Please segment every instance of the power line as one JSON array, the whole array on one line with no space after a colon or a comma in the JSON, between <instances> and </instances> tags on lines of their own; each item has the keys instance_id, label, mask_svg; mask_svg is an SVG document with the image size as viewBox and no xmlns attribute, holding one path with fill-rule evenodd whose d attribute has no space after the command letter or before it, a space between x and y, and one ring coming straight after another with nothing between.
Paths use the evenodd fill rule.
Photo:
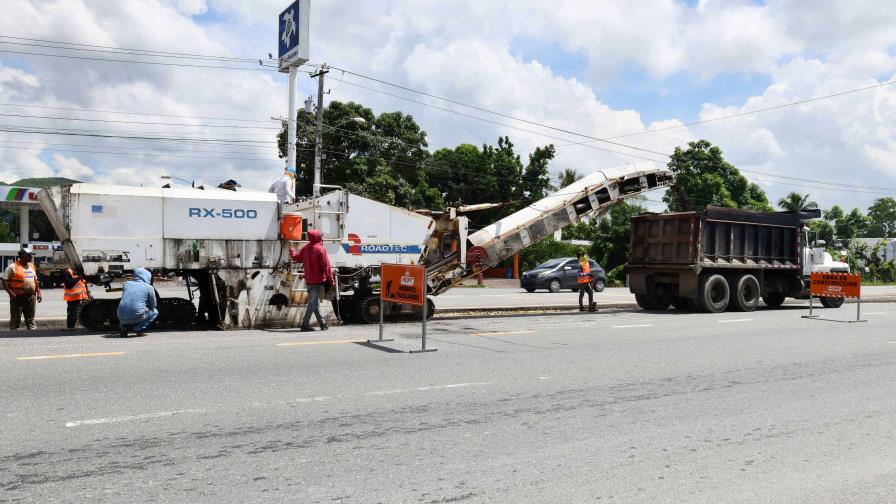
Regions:
<instances>
[{"instance_id":1,"label":"power line","mask_svg":"<svg viewBox=\"0 0 896 504\"><path fill-rule=\"evenodd\" d=\"M226 125L204 124L176 123L153 122L145 121L134 121L88 118L75 118L51 116L41 116L21 114L0 113L0 116L25 118L34 119L42 119L91 122L149 125L170 126L200 127L215 128L252 129L280 130L280 128L274 127L252 126Z\"/></svg>"},{"instance_id":2,"label":"power line","mask_svg":"<svg viewBox=\"0 0 896 504\"><path fill-rule=\"evenodd\" d=\"M270 120L234 118L183 115L156 113L120 111L72 107L59 107L40 105L32 105L4 102L0 102L0 105L12 107L33 108L53 110L105 113L113 114L164 117L180 118L187 119L215 120L237 122L253 122L270 124Z\"/></svg>"},{"instance_id":3,"label":"power line","mask_svg":"<svg viewBox=\"0 0 896 504\"><path fill-rule=\"evenodd\" d=\"M121 135L79 131L67 131L60 129L54 130L30 128L11 128L0 125L0 132L70 136L77 136L101 138L115 138L145 140L167 141L189 143L210 143L226 144L230 143L245 144L276 144L276 141L266 141L235 139L214 139L192 138L161 137L134 135Z\"/></svg>"},{"instance_id":4,"label":"power line","mask_svg":"<svg viewBox=\"0 0 896 504\"><path fill-rule=\"evenodd\" d=\"M646 129L641 131L610 137L607 138L615 139L670 130L734 118L771 111L794 106L865 91L891 85L896 84L896 80L893 80L868 86L821 96L753 110L705 120L695 121L667 127L655 129Z\"/></svg>"},{"instance_id":5,"label":"power line","mask_svg":"<svg viewBox=\"0 0 896 504\"><path fill-rule=\"evenodd\" d=\"M365 89L400 99L464 117L532 134L547 138L584 146L598 150L641 159L653 161L657 160L639 155L617 151L592 145L586 142L576 142L569 139L550 135L540 132L534 131L481 117L423 102L385 91L355 83L350 81L331 78L331 80L336 80L354 87ZM654 154L665 156L666 154L638 147L626 146L626 147Z\"/></svg>"},{"instance_id":6,"label":"power line","mask_svg":"<svg viewBox=\"0 0 896 504\"><path fill-rule=\"evenodd\" d=\"M277 161L277 159L268 158L246 157L240 157L231 155L225 156L206 156L184 155L149 152L130 152L112 151L92 150L72 149L48 147L41 147L40 151L82 153L108 155L114 155L130 157L148 157L146 156L195 159L239 160L258 161ZM0 145L0 149L32 150L32 147L11 146L7 145Z\"/></svg>"},{"instance_id":7,"label":"power line","mask_svg":"<svg viewBox=\"0 0 896 504\"><path fill-rule=\"evenodd\" d=\"M102 52L117 52L125 54L134 54L151 56L160 55L163 57L170 57L174 56L178 57L194 59L206 59L226 61L255 63L259 61L259 58L251 58L224 56L206 55L191 53L172 52L129 48L123 48L111 46L87 44L71 42L48 40L4 35L0 35L0 39L4 39L23 40L31 42L37 42L49 44L56 44L62 46L79 46L77 47L56 47L63 49ZM0 41L0 43L19 45L43 47L54 47L45 45L31 44L16 42ZM267 61L275 60L274 58L261 58ZM100 51L96 49L102 49L106 51ZM87 48L97 48L95 49L85 49Z\"/></svg>"},{"instance_id":8,"label":"power line","mask_svg":"<svg viewBox=\"0 0 896 504\"><path fill-rule=\"evenodd\" d=\"M532 125L580 137L621 147L662 155L662 153L639 147L620 143L605 139L545 124L477 106L468 104L455 100L438 96L433 94L386 81L377 78L354 72L333 66L333 68L358 77L419 94L432 98L502 117Z\"/></svg>"},{"instance_id":9,"label":"power line","mask_svg":"<svg viewBox=\"0 0 896 504\"><path fill-rule=\"evenodd\" d=\"M41 53L22 51L16 51L5 49L0 49L0 53L4 53L48 57L96 61L156 65L193 68L215 69L238 70L256 71L277 72L275 68L262 65L258 67L244 67L222 66L164 62L105 58L71 55Z\"/></svg>"}]
</instances>

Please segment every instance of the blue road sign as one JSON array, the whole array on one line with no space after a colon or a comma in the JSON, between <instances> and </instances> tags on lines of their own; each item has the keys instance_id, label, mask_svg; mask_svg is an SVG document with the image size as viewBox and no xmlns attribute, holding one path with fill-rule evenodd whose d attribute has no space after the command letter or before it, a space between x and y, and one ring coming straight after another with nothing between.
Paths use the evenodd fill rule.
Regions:
<instances>
[{"instance_id":1,"label":"blue road sign","mask_svg":"<svg viewBox=\"0 0 896 504\"><path fill-rule=\"evenodd\" d=\"M296 0L286 9L279 15L278 57L282 58L294 49L298 48L299 42L300 12L300 0Z\"/></svg>"}]
</instances>

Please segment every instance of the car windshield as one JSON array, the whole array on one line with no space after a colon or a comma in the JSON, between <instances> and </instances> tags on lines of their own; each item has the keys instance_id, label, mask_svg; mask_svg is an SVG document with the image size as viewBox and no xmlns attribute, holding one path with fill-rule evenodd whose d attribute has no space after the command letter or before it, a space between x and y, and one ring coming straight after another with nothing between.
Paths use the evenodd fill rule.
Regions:
<instances>
[{"instance_id":1,"label":"car windshield","mask_svg":"<svg viewBox=\"0 0 896 504\"><path fill-rule=\"evenodd\" d=\"M554 259L545 262L535 267L537 268L534 269L544 269L553 268L557 266L562 263L565 259Z\"/></svg>"}]
</instances>

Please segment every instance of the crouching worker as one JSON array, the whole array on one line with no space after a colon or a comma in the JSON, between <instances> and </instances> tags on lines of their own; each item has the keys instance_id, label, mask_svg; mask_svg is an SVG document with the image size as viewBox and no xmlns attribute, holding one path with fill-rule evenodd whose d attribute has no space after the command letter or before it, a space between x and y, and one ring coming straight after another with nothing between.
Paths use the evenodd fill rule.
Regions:
<instances>
[{"instance_id":1,"label":"crouching worker","mask_svg":"<svg viewBox=\"0 0 896 504\"><path fill-rule=\"evenodd\" d=\"M319 305L320 299L328 288L334 284L334 278L330 261L326 250L322 242L322 237L319 230L314 229L307 232L309 243L297 252L290 246L289 253L292 261L304 263L304 278L308 293L308 302L300 330L304 332L313 331L309 324L313 312L321 330L327 330L328 326L320 311Z\"/></svg>"},{"instance_id":2,"label":"crouching worker","mask_svg":"<svg viewBox=\"0 0 896 504\"><path fill-rule=\"evenodd\" d=\"M127 337L130 330L135 331L137 336L144 336L146 328L158 317L155 290L151 285L151 275L149 271L143 268L136 268L134 272L134 278L124 284L122 297L117 310L117 314L120 324L120 337Z\"/></svg>"}]
</instances>

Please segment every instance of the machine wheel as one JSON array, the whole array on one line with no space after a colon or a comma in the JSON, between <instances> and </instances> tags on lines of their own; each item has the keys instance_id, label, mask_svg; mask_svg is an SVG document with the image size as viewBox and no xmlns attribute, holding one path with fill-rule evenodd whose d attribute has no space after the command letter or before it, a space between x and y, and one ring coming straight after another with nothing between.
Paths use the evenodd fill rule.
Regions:
<instances>
[{"instance_id":1,"label":"machine wheel","mask_svg":"<svg viewBox=\"0 0 896 504\"><path fill-rule=\"evenodd\" d=\"M357 305L358 311L355 318L362 323L373 324L379 323L380 315L380 300L379 296L370 296Z\"/></svg>"},{"instance_id":2,"label":"machine wheel","mask_svg":"<svg viewBox=\"0 0 896 504\"><path fill-rule=\"evenodd\" d=\"M525 288L525 291L529 293L531 293L535 292L536 289L534 288Z\"/></svg>"},{"instance_id":3,"label":"machine wheel","mask_svg":"<svg viewBox=\"0 0 896 504\"><path fill-rule=\"evenodd\" d=\"M434 316L435 310L435 306L434 302L431 298L427 297L427 320L430 320ZM415 308L415 319L422 319L422 307L417 307L419 308Z\"/></svg>"},{"instance_id":4,"label":"machine wheel","mask_svg":"<svg viewBox=\"0 0 896 504\"><path fill-rule=\"evenodd\" d=\"M594 292L601 292L605 289L606 285L604 281L601 279L599 279L594 282L593 287Z\"/></svg>"},{"instance_id":5,"label":"machine wheel","mask_svg":"<svg viewBox=\"0 0 896 504\"><path fill-rule=\"evenodd\" d=\"M561 284L559 280L558 279L555 279L551 280L548 286L548 290L553 293L559 293L561 289Z\"/></svg>"},{"instance_id":6,"label":"machine wheel","mask_svg":"<svg viewBox=\"0 0 896 504\"><path fill-rule=\"evenodd\" d=\"M665 310L669 307L672 302L672 297L663 295L662 296L658 296L657 292L652 291L647 294L636 294L635 298L638 305L642 308L648 310L656 310L660 311Z\"/></svg>"},{"instance_id":7,"label":"machine wheel","mask_svg":"<svg viewBox=\"0 0 896 504\"><path fill-rule=\"evenodd\" d=\"M181 298L160 298L158 305L159 317L158 315L157 324L173 325L178 326L191 326L196 320L196 309L194 304L187 299Z\"/></svg>"},{"instance_id":8,"label":"machine wheel","mask_svg":"<svg viewBox=\"0 0 896 504\"><path fill-rule=\"evenodd\" d=\"M749 312L754 311L758 306L760 298L760 286L756 277L750 274L745 274L736 278L734 282L730 285L731 288L730 305L734 311Z\"/></svg>"},{"instance_id":9,"label":"machine wheel","mask_svg":"<svg viewBox=\"0 0 896 504\"><path fill-rule=\"evenodd\" d=\"M768 307L773 308L777 308L781 306L786 298L785 294L776 292L774 293L768 293L762 296L762 300Z\"/></svg>"},{"instance_id":10,"label":"machine wheel","mask_svg":"<svg viewBox=\"0 0 896 504\"><path fill-rule=\"evenodd\" d=\"M117 309L117 302L111 304L110 301L117 301L119 300L93 299L84 304L81 308L79 316L81 324L86 328L90 330L100 330L107 326L110 322L109 317L110 309Z\"/></svg>"},{"instance_id":11,"label":"machine wheel","mask_svg":"<svg viewBox=\"0 0 896 504\"><path fill-rule=\"evenodd\" d=\"M842 298L822 297L821 300L821 304L826 308L840 308L846 299Z\"/></svg>"},{"instance_id":12,"label":"machine wheel","mask_svg":"<svg viewBox=\"0 0 896 504\"><path fill-rule=\"evenodd\" d=\"M674 296L671 303L677 310L682 311L691 311L691 308L689 304L687 299L678 296Z\"/></svg>"},{"instance_id":13,"label":"machine wheel","mask_svg":"<svg viewBox=\"0 0 896 504\"><path fill-rule=\"evenodd\" d=\"M726 309L729 303L730 295L730 291L728 283L722 275L714 274L704 279L699 294L698 302L702 310L711 313L721 313Z\"/></svg>"}]
</instances>

